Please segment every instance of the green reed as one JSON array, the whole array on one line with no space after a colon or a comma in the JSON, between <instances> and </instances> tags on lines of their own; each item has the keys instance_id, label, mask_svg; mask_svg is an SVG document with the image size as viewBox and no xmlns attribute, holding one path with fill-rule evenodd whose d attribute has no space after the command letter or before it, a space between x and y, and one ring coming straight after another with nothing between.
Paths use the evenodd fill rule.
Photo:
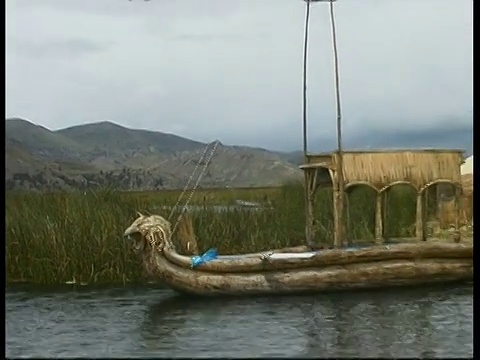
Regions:
<instances>
[{"instance_id":1,"label":"green reed","mask_svg":"<svg viewBox=\"0 0 480 360\"><path fill-rule=\"evenodd\" d=\"M36 194L30 193L6 194L6 283L27 282L39 284L60 284L74 280L78 283L115 283L142 282L144 278L140 261L132 252L131 245L122 238L123 232L137 216L136 211L168 217L170 210L164 208L175 204L180 192L169 191L136 193L123 193L106 190L97 192ZM200 250L204 251L211 247L217 247L221 254L244 253L304 244L305 221L303 187L299 184L290 184L280 188L266 189L222 189L198 191L192 199L192 204L206 208L191 213ZM375 198L368 188L353 189L349 196L349 225L347 229L347 238L374 239ZM389 236L401 236L412 235L411 230L415 217L415 194L406 189L393 189L389 197L387 231ZM316 218L316 243L326 245L332 244L333 217L331 189L318 191L315 208ZM210 205L234 205L236 199L261 202L265 209L258 211L249 208L215 212ZM173 214L172 222L176 221L177 214Z\"/></svg>"}]
</instances>

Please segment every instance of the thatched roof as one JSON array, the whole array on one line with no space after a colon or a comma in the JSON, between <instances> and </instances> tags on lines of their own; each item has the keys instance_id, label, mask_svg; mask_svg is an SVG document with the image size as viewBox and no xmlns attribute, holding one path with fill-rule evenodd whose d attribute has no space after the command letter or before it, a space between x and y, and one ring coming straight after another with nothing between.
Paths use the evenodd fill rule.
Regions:
<instances>
[{"instance_id":1,"label":"thatched roof","mask_svg":"<svg viewBox=\"0 0 480 360\"><path fill-rule=\"evenodd\" d=\"M458 184L461 182L460 167L463 161L463 151L459 150L438 149L390 150L347 151L343 152L344 181L346 186L362 183L368 183L379 190L389 185L403 182L412 184L415 188L420 189L427 185L440 180ZM338 161L337 153L330 153L331 161L327 161L328 156L324 154L318 155L309 155L307 161L311 167L315 162L329 168L336 168Z\"/></svg>"}]
</instances>

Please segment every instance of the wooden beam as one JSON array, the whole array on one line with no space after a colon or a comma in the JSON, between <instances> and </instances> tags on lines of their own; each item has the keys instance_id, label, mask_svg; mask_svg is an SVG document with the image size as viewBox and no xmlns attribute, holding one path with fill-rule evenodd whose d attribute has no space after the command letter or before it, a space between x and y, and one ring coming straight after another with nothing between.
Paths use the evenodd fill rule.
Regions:
<instances>
[{"instance_id":1,"label":"wooden beam","mask_svg":"<svg viewBox=\"0 0 480 360\"><path fill-rule=\"evenodd\" d=\"M384 242L383 219L384 221L383 210L383 204L385 193L386 192L379 192L376 196L376 201L375 224L375 238L376 244L383 244Z\"/></svg>"},{"instance_id":2,"label":"wooden beam","mask_svg":"<svg viewBox=\"0 0 480 360\"><path fill-rule=\"evenodd\" d=\"M347 190L344 194L344 199L345 205L344 203L345 223L344 232L343 232L345 239L345 243L350 246L350 242L348 239L352 236L351 229L352 229L350 209L350 202L349 193Z\"/></svg>"},{"instance_id":3,"label":"wooden beam","mask_svg":"<svg viewBox=\"0 0 480 360\"><path fill-rule=\"evenodd\" d=\"M343 196L341 196L341 192L338 185L338 170L335 173L335 179L333 185L333 199L334 221L334 248L341 248L343 243L343 218L342 214L343 210Z\"/></svg>"},{"instance_id":4,"label":"wooden beam","mask_svg":"<svg viewBox=\"0 0 480 360\"><path fill-rule=\"evenodd\" d=\"M305 181L305 208L306 222L305 229L306 241L308 246L313 247L314 243L313 242L315 234L314 225L315 218L314 217L314 203L316 186L317 170L315 169L304 169Z\"/></svg>"},{"instance_id":5,"label":"wooden beam","mask_svg":"<svg viewBox=\"0 0 480 360\"><path fill-rule=\"evenodd\" d=\"M382 220L383 232L383 236L386 237L388 233L388 226L387 228L388 220L388 212L389 208L388 205L389 189L385 191L381 192L383 197L382 202L383 202L382 209L383 209L382 214L383 222Z\"/></svg>"},{"instance_id":6,"label":"wooden beam","mask_svg":"<svg viewBox=\"0 0 480 360\"><path fill-rule=\"evenodd\" d=\"M426 241L425 226L425 212L424 195L423 197L424 192L418 192L417 194L416 213L416 236L417 240L422 241Z\"/></svg>"},{"instance_id":7,"label":"wooden beam","mask_svg":"<svg viewBox=\"0 0 480 360\"><path fill-rule=\"evenodd\" d=\"M461 187L456 186L455 189L455 234L454 241L457 243L461 241L460 224L461 208L460 203L460 199L462 191Z\"/></svg>"}]
</instances>

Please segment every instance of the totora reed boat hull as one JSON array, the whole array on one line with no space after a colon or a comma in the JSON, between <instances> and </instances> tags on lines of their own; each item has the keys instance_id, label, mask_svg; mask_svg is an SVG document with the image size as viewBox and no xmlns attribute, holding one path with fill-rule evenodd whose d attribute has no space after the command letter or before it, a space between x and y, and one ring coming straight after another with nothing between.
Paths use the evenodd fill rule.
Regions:
<instances>
[{"instance_id":1,"label":"totora reed boat hull","mask_svg":"<svg viewBox=\"0 0 480 360\"><path fill-rule=\"evenodd\" d=\"M144 267L149 275L176 291L187 294L202 296L297 294L301 293L406 286L457 281L468 281L473 279L473 243L463 243L427 242L407 244L381 245L355 249L335 249L296 253L279 250L266 253L259 253L231 256L219 256L192 269L192 258L177 253L168 235L169 229L159 230L158 221L163 218L155 215L146 217L142 215L125 231L125 235L134 240L135 249L142 257Z\"/></svg>"},{"instance_id":2,"label":"totora reed boat hull","mask_svg":"<svg viewBox=\"0 0 480 360\"><path fill-rule=\"evenodd\" d=\"M246 273L215 273L183 268L170 262L163 256L159 254L155 254L154 258L158 280L162 281L169 287L182 293L205 296L232 295L292 294L310 292L362 289L412 285L467 280L471 280L473 276L473 259L444 259L390 260L327 266L318 268L312 267L293 269Z\"/></svg>"}]
</instances>

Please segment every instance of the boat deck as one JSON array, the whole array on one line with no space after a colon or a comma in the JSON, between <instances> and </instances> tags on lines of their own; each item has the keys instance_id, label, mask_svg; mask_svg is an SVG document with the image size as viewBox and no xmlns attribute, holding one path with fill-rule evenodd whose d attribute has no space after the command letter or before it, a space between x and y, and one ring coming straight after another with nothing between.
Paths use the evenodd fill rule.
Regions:
<instances>
[{"instance_id":1,"label":"boat deck","mask_svg":"<svg viewBox=\"0 0 480 360\"><path fill-rule=\"evenodd\" d=\"M323 254L333 251L338 251L338 249L322 249L320 250L306 252L276 253L264 252L264 255L270 259L304 259L311 258L316 255ZM241 254L237 255L220 255L215 259L210 261L213 262L218 261L246 259L247 258L258 257L258 254ZM349 247L343 248L340 250L347 251L355 251L373 247L373 245L354 245ZM388 249L396 245L394 244L382 245Z\"/></svg>"}]
</instances>

